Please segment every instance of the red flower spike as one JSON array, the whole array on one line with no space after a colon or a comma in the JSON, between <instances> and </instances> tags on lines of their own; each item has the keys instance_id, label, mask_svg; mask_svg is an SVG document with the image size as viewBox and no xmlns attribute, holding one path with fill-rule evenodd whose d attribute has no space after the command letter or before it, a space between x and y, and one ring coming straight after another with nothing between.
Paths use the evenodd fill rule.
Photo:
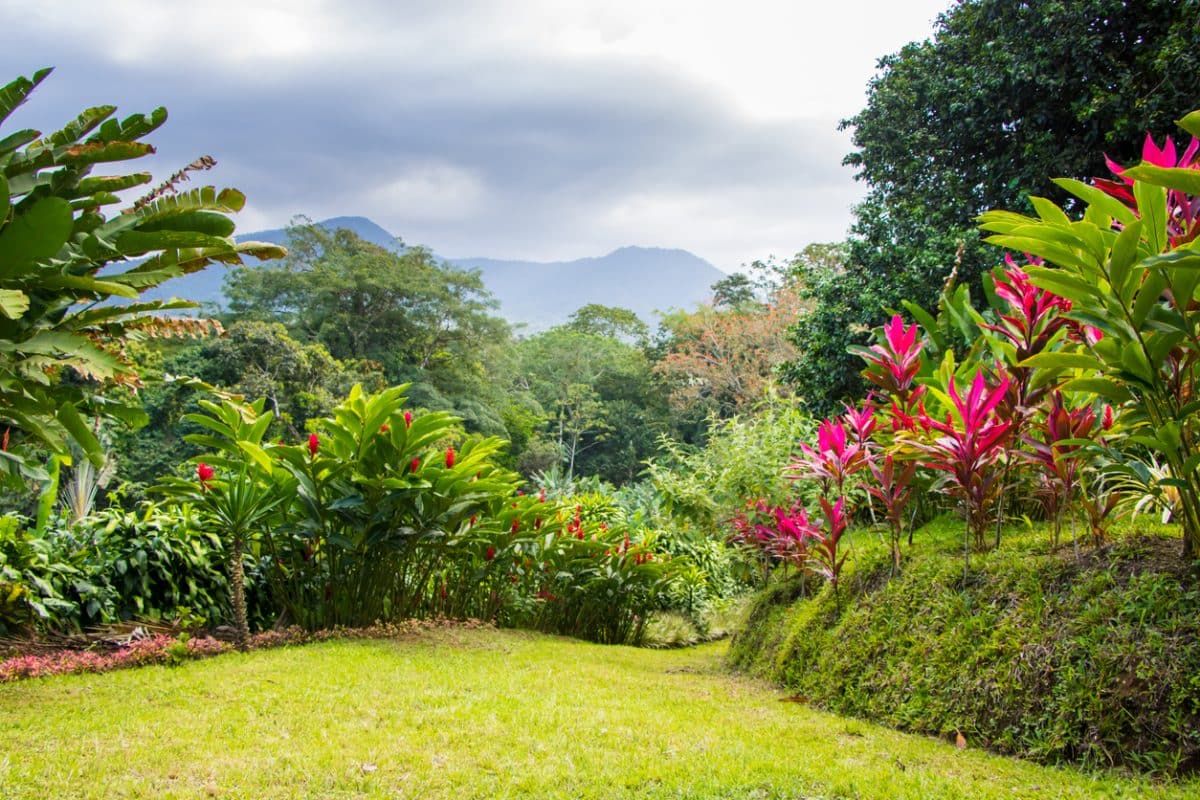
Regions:
<instances>
[{"instance_id":1,"label":"red flower spike","mask_svg":"<svg viewBox=\"0 0 1200 800\"><path fill-rule=\"evenodd\" d=\"M404 420L405 422L406 428L411 427L412 422L413 418L411 411L406 410L403 415Z\"/></svg>"},{"instance_id":2,"label":"red flower spike","mask_svg":"<svg viewBox=\"0 0 1200 800\"><path fill-rule=\"evenodd\" d=\"M418 457L414 457L410 463L410 472L415 473L418 469L420 465L420 461Z\"/></svg>"},{"instance_id":3,"label":"red flower spike","mask_svg":"<svg viewBox=\"0 0 1200 800\"><path fill-rule=\"evenodd\" d=\"M520 526L520 522L519 518L514 518L511 525L511 532L515 534L519 531Z\"/></svg>"},{"instance_id":4,"label":"red flower spike","mask_svg":"<svg viewBox=\"0 0 1200 800\"><path fill-rule=\"evenodd\" d=\"M319 446L319 438L317 433L312 433L309 438L307 446L310 456L315 457Z\"/></svg>"},{"instance_id":5,"label":"red flower spike","mask_svg":"<svg viewBox=\"0 0 1200 800\"><path fill-rule=\"evenodd\" d=\"M455 463L455 452L453 447L448 447L445 456L445 465L447 469L453 468Z\"/></svg>"},{"instance_id":6,"label":"red flower spike","mask_svg":"<svg viewBox=\"0 0 1200 800\"><path fill-rule=\"evenodd\" d=\"M381 434L385 434L389 432L390 428L387 423L383 423L380 427L379 431Z\"/></svg>"},{"instance_id":7,"label":"red flower spike","mask_svg":"<svg viewBox=\"0 0 1200 800\"><path fill-rule=\"evenodd\" d=\"M1104 408L1102 423L1102 427L1104 431L1108 431L1112 429L1114 422L1113 410L1111 405L1106 404Z\"/></svg>"},{"instance_id":8,"label":"red flower spike","mask_svg":"<svg viewBox=\"0 0 1200 800\"><path fill-rule=\"evenodd\" d=\"M196 472L202 489L208 490L208 482L212 480L215 474L214 468L206 463L201 462L197 464Z\"/></svg>"},{"instance_id":9,"label":"red flower spike","mask_svg":"<svg viewBox=\"0 0 1200 800\"><path fill-rule=\"evenodd\" d=\"M489 546L486 551L485 556L485 560L491 562L495 557L496 552L495 547Z\"/></svg>"}]
</instances>

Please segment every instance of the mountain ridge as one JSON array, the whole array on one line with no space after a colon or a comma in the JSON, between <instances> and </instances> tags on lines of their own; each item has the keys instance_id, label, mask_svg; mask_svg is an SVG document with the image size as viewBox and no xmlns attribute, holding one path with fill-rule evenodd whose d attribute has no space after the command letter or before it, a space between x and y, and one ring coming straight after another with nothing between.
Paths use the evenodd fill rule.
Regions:
<instances>
[{"instance_id":1,"label":"mountain ridge","mask_svg":"<svg viewBox=\"0 0 1200 800\"><path fill-rule=\"evenodd\" d=\"M579 308L592 303L627 308L652 325L656 314L673 309L689 310L711 298L711 285L726 275L708 262L684 249L625 245L605 255L558 261L536 261L478 256L461 258L436 256L438 260L460 269L479 270L483 283L499 303L498 314L526 332L536 332L564 323ZM223 282L226 268L216 264L203 271L172 280L148 294L147 298L184 297L198 302L224 304ZM398 253L403 249L404 242L368 218L359 216L338 216L314 223L329 230L346 228L367 241ZM237 235L238 241L263 241L286 245L287 228L277 228Z\"/></svg>"}]
</instances>

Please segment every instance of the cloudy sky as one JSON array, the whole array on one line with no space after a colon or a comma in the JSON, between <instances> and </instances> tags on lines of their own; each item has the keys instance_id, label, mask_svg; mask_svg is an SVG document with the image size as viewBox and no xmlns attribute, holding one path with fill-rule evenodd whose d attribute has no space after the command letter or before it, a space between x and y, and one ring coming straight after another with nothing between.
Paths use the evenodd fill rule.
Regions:
<instances>
[{"instance_id":1,"label":"cloudy sky","mask_svg":"<svg viewBox=\"0 0 1200 800\"><path fill-rule=\"evenodd\" d=\"M171 119L150 139L160 150L149 167L160 177L205 153L219 160L211 181L243 190L250 200L238 223L242 231L281 226L294 216L366 215L410 243L428 245L441 255L556 260L603 254L626 244L685 248L728 270L770 254L788 256L810 242L841 239L863 189L840 162L851 146L836 122L859 111L877 58L931 33L932 21L950 0L842 0L832 3L745 0L711 4L689 0L539 0L418 2L289 0L285 2L130 0L26 3L0 0L6 30L5 80L50 65L57 70L7 125L51 130L90 104L115 103L122 115L166 105Z\"/></svg>"}]
</instances>

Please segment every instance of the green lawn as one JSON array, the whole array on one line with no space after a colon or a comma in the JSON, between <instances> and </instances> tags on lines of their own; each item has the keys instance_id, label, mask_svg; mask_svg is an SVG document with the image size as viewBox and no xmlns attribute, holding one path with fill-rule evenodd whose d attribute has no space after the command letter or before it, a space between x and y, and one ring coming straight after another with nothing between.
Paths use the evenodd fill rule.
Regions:
<instances>
[{"instance_id":1,"label":"green lawn","mask_svg":"<svg viewBox=\"0 0 1200 800\"><path fill-rule=\"evenodd\" d=\"M0 686L0 798L21 798L540 798L1179 798L1200 796L1200 784L1156 785L1050 769L818 712L796 702L780 702L776 689L726 674L722 662L723 644L672 652L609 647L519 632L450 629L399 641L340 641L105 674L50 678Z\"/></svg>"}]
</instances>

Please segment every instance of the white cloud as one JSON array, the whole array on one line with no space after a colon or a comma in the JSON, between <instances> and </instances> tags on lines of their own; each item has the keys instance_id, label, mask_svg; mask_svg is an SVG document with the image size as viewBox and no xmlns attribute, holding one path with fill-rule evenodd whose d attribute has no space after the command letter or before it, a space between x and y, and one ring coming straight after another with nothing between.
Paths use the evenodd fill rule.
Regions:
<instances>
[{"instance_id":1,"label":"white cloud","mask_svg":"<svg viewBox=\"0 0 1200 800\"><path fill-rule=\"evenodd\" d=\"M447 254L547 259L580 257L628 244L684 247L727 269L768 254L788 255L810 242L842 238L862 189L839 163L851 145L836 123L860 110L877 59L929 34L933 17L951 0L842 0L835 4L744 0L736 5L677 0L445 0L435 3L376 0L210 0L200 5L173 0L55 1L31 4L0 0L0 11L9 21L10 61L59 64L59 73L38 94L34 125L61 122L89 103L117 102L124 113L166 103L172 119L154 138L160 153L150 164L163 174L205 152L216 156L221 166L207 180L244 189L250 200L239 229L281 226L298 212L311 217L365 214L404 238Z\"/></svg>"},{"instance_id":2,"label":"white cloud","mask_svg":"<svg viewBox=\"0 0 1200 800\"><path fill-rule=\"evenodd\" d=\"M376 209L380 224L439 222L464 223L482 207L487 195L486 188L480 177L468 170L451 164L428 163L414 165L383 183L367 190L363 199L366 205Z\"/></svg>"}]
</instances>

